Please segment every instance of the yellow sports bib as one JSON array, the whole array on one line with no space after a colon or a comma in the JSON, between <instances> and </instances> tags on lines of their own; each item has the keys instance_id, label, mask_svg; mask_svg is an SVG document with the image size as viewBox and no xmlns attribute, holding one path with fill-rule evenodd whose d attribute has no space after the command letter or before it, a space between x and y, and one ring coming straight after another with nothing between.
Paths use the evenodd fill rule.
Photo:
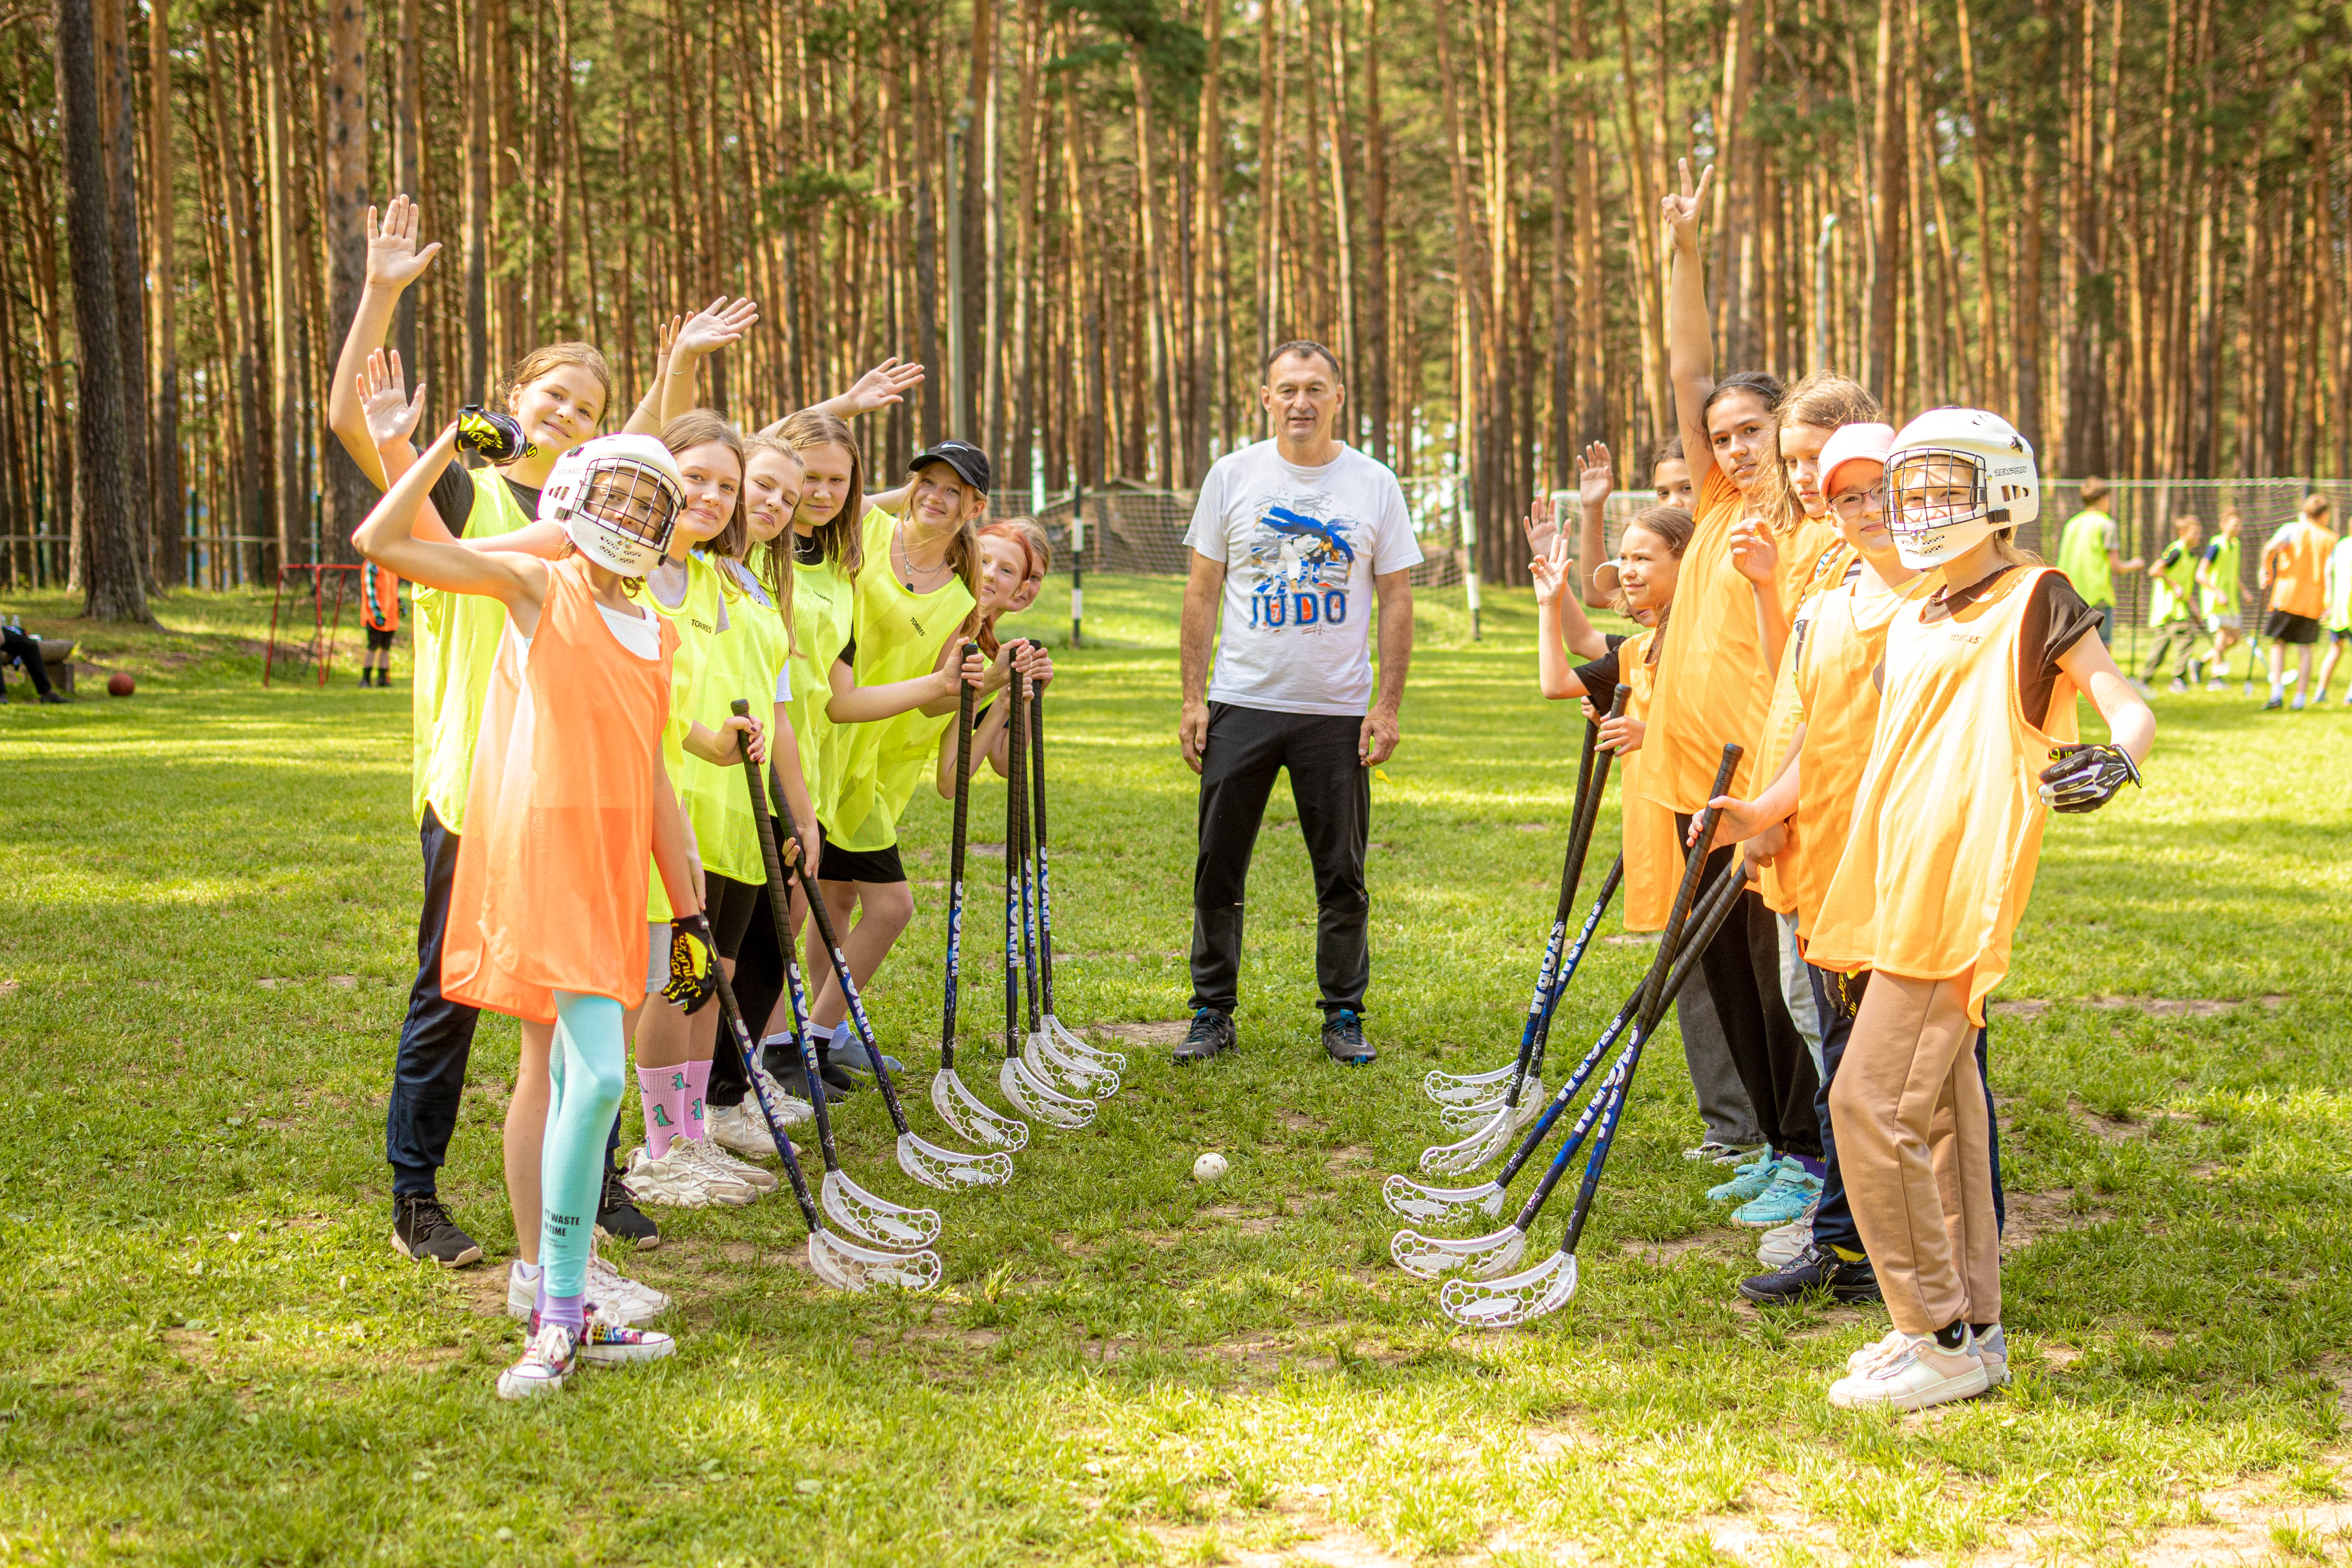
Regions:
<instances>
[{"instance_id":1,"label":"yellow sports bib","mask_svg":"<svg viewBox=\"0 0 2352 1568\"><path fill-rule=\"evenodd\" d=\"M959 576L929 594L915 595L898 580L891 570L892 535L898 520L877 510L866 516L864 566L856 581L854 671L858 686L879 686L920 677L934 668L942 647L961 629L974 606L973 596ZM847 738L827 753L835 776L831 816L822 818L829 842L857 851L877 851L895 844L897 822L929 767L938 740L954 714L929 717L912 710L885 721L836 728L836 739Z\"/></svg>"},{"instance_id":2,"label":"yellow sports bib","mask_svg":"<svg viewBox=\"0 0 2352 1568\"><path fill-rule=\"evenodd\" d=\"M414 675L412 684L412 814L420 825L428 805L449 832L462 833L475 746L492 668L507 619L505 605L489 596L438 591L417 583L413 588ZM515 532L530 523L503 478L494 468L473 469L474 502L457 531L466 539L491 538Z\"/></svg>"},{"instance_id":3,"label":"yellow sports bib","mask_svg":"<svg viewBox=\"0 0 2352 1568\"><path fill-rule=\"evenodd\" d=\"M793 564L792 696L788 708L800 754L803 779L813 807L821 820L829 819L834 775L826 769L826 752L836 728L824 713L831 693L829 671L850 638L854 616L854 584L839 563L828 560L815 565Z\"/></svg>"},{"instance_id":4,"label":"yellow sports bib","mask_svg":"<svg viewBox=\"0 0 2352 1568\"><path fill-rule=\"evenodd\" d=\"M731 716L733 700L746 699L764 726L772 721L774 696L786 663L784 625L766 593L747 588L727 563L719 564L712 575L720 583L727 625L707 642L703 667L691 697L691 719L716 731ZM764 885L765 867L746 774L740 761L720 766L688 754L681 776L681 804L694 828L705 869L742 883Z\"/></svg>"},{"instance_id":5,"label":"yellow sports bib","mask_svg":"<svg viewBox=\"0 0 2352 1568\"><path fill-rule=\"evenodd\" d=\"M677 606L666 605L647 584L642 599L672 625L679 636L673 658L669 710L661 735L661 754L670 784L684 808L683 781L687 760L682 742L696 715L697 692L719 625L721 599L717 575L709 563L698 554L687 559L688 588ZM667 922L673 913L657 866L648 882L648 921ZM704 826L688 813L688 821L696 837L698 853L708 854L702 844Z\"/></svg>"}]
</instances>

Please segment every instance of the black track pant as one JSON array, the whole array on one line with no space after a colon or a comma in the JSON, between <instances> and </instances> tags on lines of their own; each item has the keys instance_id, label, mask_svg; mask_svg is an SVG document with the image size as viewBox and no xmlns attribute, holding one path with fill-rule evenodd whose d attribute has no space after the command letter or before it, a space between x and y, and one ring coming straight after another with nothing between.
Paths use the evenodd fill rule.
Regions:
<instances>
[{"instance_id":1,"label":"black track pant","mask_svg":"<svg viewBox=\"0 0 2352 1568\"><path fill-rule=\"evenodd\" d=\"M772 913L772 901L763 884L741 938L731 985L747 1028L757 1043L784 991L783 971ZM751 1094L738 1047L722 1018L719 1025L710 1075L705 1096L706 1106L722 1108L742 1103ZM784 826L773 817L778 844L784 843ZM796 1068L797 1047L788 1054ZM779 1063L769 1063L772 1074Z\"/></svg>"},{"instance_id":2,"label":"black track pant","mask_svg":"<svg viewBox=\"0 0 2352 1568\"><path fill-rule=\"evenodd\" d=\"M399 1038L386 1121L386 1158L394 1172L394 1192L401 1196L435 1193L437 1170L445 1162L457 1118L478 1011L446 999L441 991L442 951L460 837L446 828L428 805L419 830L424 872L424 897L417 929L418 966Z\"/></svg>"},{"instance_id":3,"label":"black track pant","mask_svg":"<svg viewBox=\"0 0 2352 1568\"><path fill-rule=\"evenodd\" d=\"M1780 985L1779 923L1758 892L1746 890L1700 958L1700 966L1735 1068L1754 1108L1764 1140L1777 1152L1819 1159L1824 1153L1814 1107L1820 1081L1810 1051L1789 1014ZM1723 847L1708 855L1701 888L1711 886L1730 864L1736 847ZM1690 817L1676 814L1677 836L1687 838Z\"/></svg>"},{"instance_id":4,"label":"black track pant","mask_svg":"<svg viewBox=\"0 0 2352 1568\"><path fill-rule=\"evenodd\" d=\"M1202 773L1191 963L1194 1008L1234 1011L1242 950L1244 891L1251 857L1276 774L1286 767L1315 880L1318 906L1317 966L1322 1009L1361 1011L1370 974L1365 860L1369 831L1370 774L1360 760L1360 717L1285 713L1213 702Z\"/></svg>"}]
</instances>

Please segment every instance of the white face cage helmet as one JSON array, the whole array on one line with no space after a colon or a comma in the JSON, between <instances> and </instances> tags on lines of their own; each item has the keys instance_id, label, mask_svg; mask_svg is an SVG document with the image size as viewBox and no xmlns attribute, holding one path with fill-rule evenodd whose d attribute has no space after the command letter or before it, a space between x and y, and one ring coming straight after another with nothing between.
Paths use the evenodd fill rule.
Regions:
<instances>
[{"instance_id":1,"label":"white face cage helmet","mask_svg":"<svg viewBox=\"0 0 2352 1568\"><path fill-rule=\"evenodd\" d=\"M590 440L559 457L541 494L539 519L560 524L576 549L594 563L625 577L644 578L664 554L685 495L682 473L669 450L650 435L619 434Z\"/></svg>"},{"instance_id":2,"label":"white face cage helmet","mask_svg":"<svg viewBox=\"0 0 2352 1568\"><path fill-rule=\"evenodd\" d=\"M2032 521L2039 516L2040 489L2034 455L2029 444L2004 418L1980 409L1942 408L1918 416L1897 434L1886 461L1891 531L1902 563L1916 570L1941 565L1972 548L1994 531Z\"/></svg>"}]
</instances>

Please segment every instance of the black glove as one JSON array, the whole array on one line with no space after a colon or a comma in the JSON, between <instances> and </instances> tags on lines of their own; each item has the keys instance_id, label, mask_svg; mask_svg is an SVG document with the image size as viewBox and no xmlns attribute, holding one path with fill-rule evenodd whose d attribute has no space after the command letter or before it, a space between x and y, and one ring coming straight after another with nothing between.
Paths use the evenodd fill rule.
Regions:
<instances>
[{"instance_id":1,"label":"black glove","mask_svg":"<svg viewBox=\"0 0 2352 1568\"><path fill-rule=\"evenodd\" d=\"M706 916L698 912L675 918L671 923L670 979L663 989L663 996L690 1015L705 1005L715 992L716 965L715 939Z\"/></svg>"},{"instance_id":2,"label":"black glove","mask_svg":"<svg viewBox=\"0 0 2352 1568\"><path fill-rule=\"evenodd\" d=\"M526 438L519 422L510 416L476 405L462 406L457 415L457 444L477 453L493 464L508 464L536 454L539 448Z\"/></svg>"},{"instance_id":3,"label":"black glove","mask_svg":"<svg viewBox=\"0 0 2352 1568\"><path fill-rule=\"evenodd\" d=\"M2066 744L2053 749L2050 754L2054 761L2040 773L2042 800L2057 812L2074 814L2092 812L2110 802L2126 782L2141 787L2140 773L2127 752L2118 745Z\"/></svg>"}]
</instances>

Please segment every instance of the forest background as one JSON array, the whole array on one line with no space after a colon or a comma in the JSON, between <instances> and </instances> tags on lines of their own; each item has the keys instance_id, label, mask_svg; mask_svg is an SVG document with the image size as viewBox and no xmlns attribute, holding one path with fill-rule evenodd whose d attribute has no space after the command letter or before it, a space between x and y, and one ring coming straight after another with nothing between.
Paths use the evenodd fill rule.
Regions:
<instances>
[{"instance_id":1,"label":"forest background","mask_svg":"<svg viewBox=\"0 0 2352 1568\"><path fill-rule=\"evenodd\" d=\"M1008 489L1194 486L1214 456L1260 435L1255 372L1270 342L1318 337L1347 363L1349 438L1404 473L1458 477L1486 580L1525 575L1510 519L1539 490L1573 482L1572 449L1596 437L1617 447L1622 484L1667 426L1657 195L1678 154L1717 166L1707 245L1720 368L1845 369L1903 411L1960 400L2004 410L2064 476L2351 475L2352 21L2340 5L2173 0L58 0L0 11L0 584L70 580L99 616L143 617L146 594L188 582L191 542L261 583L282 563L340 558L373 493L323 430L324 382L359 290L365 210L407 191L446 252L403 302L394 343L433 390L432 418L497 393L500 370L538 342L583 336L604 348L630 400L649 375L658 319L736 293L761 301L761 329L705 375L706 399L748 425L820 399L891 353L931 367L919 395L863 423L877 471L950 432L986 443Z\"/></svg>"}]
</instances>

